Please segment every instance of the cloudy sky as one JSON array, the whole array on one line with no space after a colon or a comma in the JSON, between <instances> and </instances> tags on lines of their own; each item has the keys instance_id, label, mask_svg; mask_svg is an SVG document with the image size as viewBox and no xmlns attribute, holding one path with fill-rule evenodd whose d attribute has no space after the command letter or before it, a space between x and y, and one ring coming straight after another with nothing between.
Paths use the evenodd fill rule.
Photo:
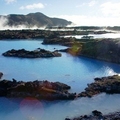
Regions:
<instances>
[{"instance_id":1,"label":"cloudy sky","mask_svg":"<svg viewBox=\"0 0 120 120\"><path fill-rule=\"evenodd\" d=\"M57 17L66 19L73 22L77 25L88 25L107 26L112 26L119 25L120 27L120 0L0 0L0 15L15 14L25 14L37 12L41 12L46 15L52 17Z\"/></svg>"}]
</instances>

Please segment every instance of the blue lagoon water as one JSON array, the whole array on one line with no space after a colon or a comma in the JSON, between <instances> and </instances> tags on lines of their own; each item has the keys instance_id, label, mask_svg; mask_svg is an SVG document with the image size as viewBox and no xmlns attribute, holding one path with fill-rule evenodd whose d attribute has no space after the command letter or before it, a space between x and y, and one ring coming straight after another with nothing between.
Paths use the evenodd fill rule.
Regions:
<instances>
[{"instance_id":1,"label":"blue lagoon water","mask_svg":"<svg viewBox=\"0 0 120 120\"><path fill-rule=\"evenodd\" d=\"M97 38L120 38L120 33L119 32L117 33L112 33L98 34L90 34L87 36L92 36L96 39ZM80 39L84 36L86 35L68 35L64 37L74 37L78 39Z\"/></svg>"},{"instance_id":2,"label":"blue lagoon water","mask_svg":"<svg viewBox=\"0 0 120 120\"><path fill-rule=\"evenodd\" d=\"M11 41L13 40L0 41L0 69L4 74L3 78L1 79L7 79L12 80L12 77L13 78L19 81L19 80L26 81L41 80L58 81L65 83L71 86L72 87L70 91L71 92L75 92L79 93L79 92L83 91L87 84L93 82L95 77L101 77L110 75L119 74L120 72L120 65L101 61L93 59L88 59L90 58L71 56L72 55L66 53L62 53L62 57L48 58L42 58L30 59L24 58L6 57L2 56L2 53L8 51L6 50L15 49L21 49L23 48L29 50L34 50L38 48L42 48L53 51L57 49L61 49L66 48L66 47L58 45L42 45L42 39L38 39L40 40L17 40ZM84 114L89 114L92 110L97 109L107 113L115 111L120 110L120 95L111 95L101 94L91 98L80 98L73 101L54 101L50 102L46 101L42 101L34 99L16 99L0 98L0 120L64 120L64 118L68 116L71 117Z\"/></svg>"}]
</instances>

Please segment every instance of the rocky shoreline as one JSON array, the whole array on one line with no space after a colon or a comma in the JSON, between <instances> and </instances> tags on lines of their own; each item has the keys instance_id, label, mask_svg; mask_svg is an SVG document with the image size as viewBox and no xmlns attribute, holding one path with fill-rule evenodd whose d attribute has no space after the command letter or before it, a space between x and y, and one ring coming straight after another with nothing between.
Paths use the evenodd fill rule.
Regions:
<instances>
[{"instance_id":1,"label":"rocky shoreline","mask_svg":"<svg viewBox=\"0 0 120 120\"><path fill-rule=\"evenodd\" d=\"M78 29L76 28L70 28L75 30L69 30L69 28L62 28L66 30L65 31L61 31L61 29L54 31L52 31L52 28L48 28L50 29L39 30L41 29L33 29L35 30L30 29L16 30L0 30L0 40L9 39L7 40L14 39L35 39L46 38L50 38L62 36L69 35L87 35L92 32L95 34L100 34L111 33L107 31L100 31L102 30L97 31L96 32L94 28L90 30L88 27L89 30L88 31L86 27L86 30L84 30L78 31L74 29ZM59 29L57 28L59 27L55 28L55 29Z\"/></svg>"},{"instance_id":2,"label":"rocky shoreline","mask_svg":"<svg viewBox=\"0 0 120 120\"><path fill-rule=\"evenodd\" d=\"M4 80L6 79L0 81L0 97L17 98L34 97L41 100L41 99L44 100L71 100L75 99L76 95L76 93L69 93L68 91L71 87L63 83L57 82L50 82L46 80L44 81L37 81L39 80L26 82L20 81L18 81L14 79L12 81L8 80Z\"/></svg>"},{"instance_id":3,"label":"rocky shoreline","mask_svg":"<svg viewBox=\"0 0 120 120\"><path fill-rule=\"evenodd\" d=\"M115 75L106 77L99 78L95 78L93 83L87 85L89 86L88 87L84 89L86 90L78 94L78 97L94 97L92 96L105 92L103 93L110 94L120 94L120 76L118 75Z\"/></svg>"},{"instance_id":4,"label":"rocky shoreline","mask_svg":"<svg viewBox=\"0 0 120 120\"><path fill-rule=\"evenodd\" d=\"M46 80L44 81L39 81L37 80L32 82L32 81L27 82L19 81L17 83L17 80L13 79L13 81L7 80L0 80L0 96L11 97L15 98L18 97L31 97L29 96L40 98L38 99L42 99L65 100L72 100L76 98L85 97L92 97L99 94L103 93L103 92L107 94L120 94L120 76L118 75L114 75L112 76L105 77L99 78L95 78L93 83L89 84L88 83L88 87L86 87L84 91L77 94L78 93L69 93L68 91L71 87L63 83L57 82L50 82ZM0 78L4 75L2 74L4 73L0 72Z\"/></svg>"},{"instance_id":5,"label":"rocky shoreline","mask_svg":"<svg viewBox=\"0 0 120 120\"><path fill-rule=\"evenodd\" d=\"M29 51L24 49L17 50L11 49L13 50L9 50L2 54L4 56L11 57L15 57L30 58L42 58L57 57L61 57L61 53L58 53L58 51L53 51L53 52L43 49L39 48L33 51Z\"/></svg>"},{"instance_id":6,"label":"rocky shoreline","mask_svg":"<svg viewBox=\"0 0 120 120\"><path fill-rule=\"evenodd\" d=\"M93 110L95 111L91 111L93 112L89 115L83 115L73 118L65 118L65 120L120 120L120 111L112 113L106 114L108 115L103 115L103 113L97 110Z\"/></svg>"},{"instance_id":7,"label":"rocky shoreline","mask_svg":"<svg viewBox=\"0 0 120 120\"><path fill-rule=\"evenodd\" d=\"M46 38L43 40L43 44L57 44L62 45L70 47L69 48L61 50L58 51L65 52L66 52L76 56L83 56L91 58L100 60L114 63L120 64L120 51L119 42L119 38L117 39L106 38L100 39L92 39L94 38L86 39L78 39L71 37L63 38L58 37L54 38L55 37L51 38Z\"/></svg>"},{"instance_id":8,"label":"rocky shoreline","mask_svg":"<svg viewBox=\"0 0 120 120\"><path fill-rule=\"evenodd\" d=\"M70 47L76 42L76 38L72 37L65 37L67 38L63 37L54 37L50 38L45 38L42 43L43 44L57 44L65 46L69 46Z\"/></svg>"},{"instance_id":9,"label":"rocky shoreline","mask_svg":"<svg viewBox=\"0 0 120 120\"><path fill-rule=\"evenodd\" d=\"M60 36L71 35L86 35L90 32L88 31L70 31L72 30L68 31L70 30L66 31L59 31L45 30L33 29L35 30L29 29L25 29L27 30L4 30L0 31L0 40L9 39L7 40L14 39L12 40L17 39L34 39L47 38L51 38ZM106 33L105 31L102 32Z\"/></svg>"},{"instance_id":10,"label":"rocky shoreline","mask_svg":"<svg viewBox=\"0 0 120 120\"><path fill-rule=\"evenodd\" d=\"M98 34L109 33L105 31L101 31L95 32L94 30L80 31L72 30L74 31L57 31L45 30L41 30L35 29L37 30L8 30L0 31L0 40L4 40L5 39L9 40L14 39L38 39L42 38L43 40L43 44L57 44L66 46L70 47L69 50L67 50L65 51L73 55L79 56L83 56L87 57L104 61L120 64L120 54L119 39L109 39L111 38L96 39L92 38L88 39L78 39L71 37L66 38L63 36L72 35L87 35L92 32L94 33L92 34ZM61 37L62 36L64 37Z\"/></svg>"},{"instance_id":11,"label":"rocky shoreline","mask_svg":"<svg viewBox=\"0 0 120 120\"><path fill-rule=\"evenodd\" d=\"M38 99L39 100L49 100L47 101L56 100L73 100L79 97L93 97L93 96L101 93L104 92L108 94L120 94L120 76L118 75L114 75L112 76L97 78L95 78L93 83L90 84L89 83L87 88L84 89L86 90L78 94L74 93L70 93L67 91L71 88L70 86L60 82L51 82L46 80L42 81L37 80L28 82L18 81L14 79L12 81L4 79L5 80L0 80L0 97L15 98L20 98L33 97ZM65 118L65 120L120 120L120 113L119 111L105 115L105 114L97 110L95 110L89 115L83 115L72 118ZM4 76L3 75L2 71L1 73L0 71L0 77Z\"/></svg>"}]
</instances>

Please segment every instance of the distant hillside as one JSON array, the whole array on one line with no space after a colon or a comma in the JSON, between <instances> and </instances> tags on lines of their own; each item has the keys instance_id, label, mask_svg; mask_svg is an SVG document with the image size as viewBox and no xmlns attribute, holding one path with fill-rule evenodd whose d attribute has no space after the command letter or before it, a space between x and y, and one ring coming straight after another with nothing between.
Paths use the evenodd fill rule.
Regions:
<instances>
[{"instance_id":1,"label":"distant hillside","mask_svg":"<svg viewBox=\"0 0 120 120\"><path fill-rule=\"evenodd\" d=\"M68 21L64 19L56 18L51 18L39 12L35 13L30 13L26 15L11 14L3 17L9 18L8 19L8 25L11 26L25 25L29 27L37 26L38 27L46 26L48 27L57 26L64 27L71 24L73 22Z\"/></svg>"}]
</instances>

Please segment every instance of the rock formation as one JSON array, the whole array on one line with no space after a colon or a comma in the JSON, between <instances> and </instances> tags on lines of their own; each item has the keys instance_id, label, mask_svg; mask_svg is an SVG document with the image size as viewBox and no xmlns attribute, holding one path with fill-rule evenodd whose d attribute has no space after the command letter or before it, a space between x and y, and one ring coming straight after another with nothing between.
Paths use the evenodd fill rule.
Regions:
<instances>
[{"instance_id":1,"label":"rock formation","mask_svg":"<svg viewBox=\"0 0 120 120\"><path fill-rule=\"evenodd\" d=\"M84 89L86 90L82 92L77 96L82 97L92 97L93 96L101 93L104 92L108 94L120 93L120 76L118 75L114 75L112 76L105 77L99 78L95 78L95 80L94 78L95 82L87 85L89 86L88 87Z\"/></svg>"},{"instance_id":2,"label":"rock formation","mask_svg":"<svg viewBox=\"0 0 120 120\"><path fill-rule=\"evenodd\" d=\"M31 82L32 81L27 82L19 81L17 82L14 78L13 81L8 80L4 80L0 81L0 96L2 96L12 98L19 98L30 97L34 97L38 99L49 100L71 100L75 98L76 96L76 94L74 93L69 93L68 91L71 87L65 84L58 82L50 82L46 80L44 81L38 81L38 80Z\"/></svg>"},{"instance_id":3,"label":"rock formation","mask_svg":"<svg viewBox=\"0 0 120 120\"><path fill-rule=\"evenodd\" d=\"M4 73L0 72L0 80L2 78L3 74Z\"/></svg>"},{"instance_id":4,"label":"rock formation","mask_svg":"<svg viewBox=\"0 0 120 120\"><path fill-rule=\"evenodd\" d=\"M30 58L43 58L56 57L60 57L61 55L62 54L57 52L59 51L53 51L53 52L46 50L38 48L38 49L33 51L29 51L24 49L17 50L11 49L13 50L9 50L1 55L4 55L2 56L15 57Z\"/></svg>"},{"instance_id":5,"label":"rock formation","mask_svg":"<svg viewBox=\"0 0 120 120\"><path fill-rule=\"evenodd\" d=\"M51 38L46 38L44 39L42 44L57 44L67 46L72 46L75 42L76 38L72 37L65 37L67 38L63 37L51 37L53 38L49 37Z\"/></svg>"},{"instance_id":6,"label":"rock formation","mask_svg":"<svg viewBox=\"0 0 120 120\"><path fill-rule=\"evenodd\" d=\"M73 118L65 118L65 120L120 120L120 112L110 113L106 115L103 115L103 113L97 110L93 110L95 111L92 111L91 115L83 115Z\"/></svg>"}]
</instances>

